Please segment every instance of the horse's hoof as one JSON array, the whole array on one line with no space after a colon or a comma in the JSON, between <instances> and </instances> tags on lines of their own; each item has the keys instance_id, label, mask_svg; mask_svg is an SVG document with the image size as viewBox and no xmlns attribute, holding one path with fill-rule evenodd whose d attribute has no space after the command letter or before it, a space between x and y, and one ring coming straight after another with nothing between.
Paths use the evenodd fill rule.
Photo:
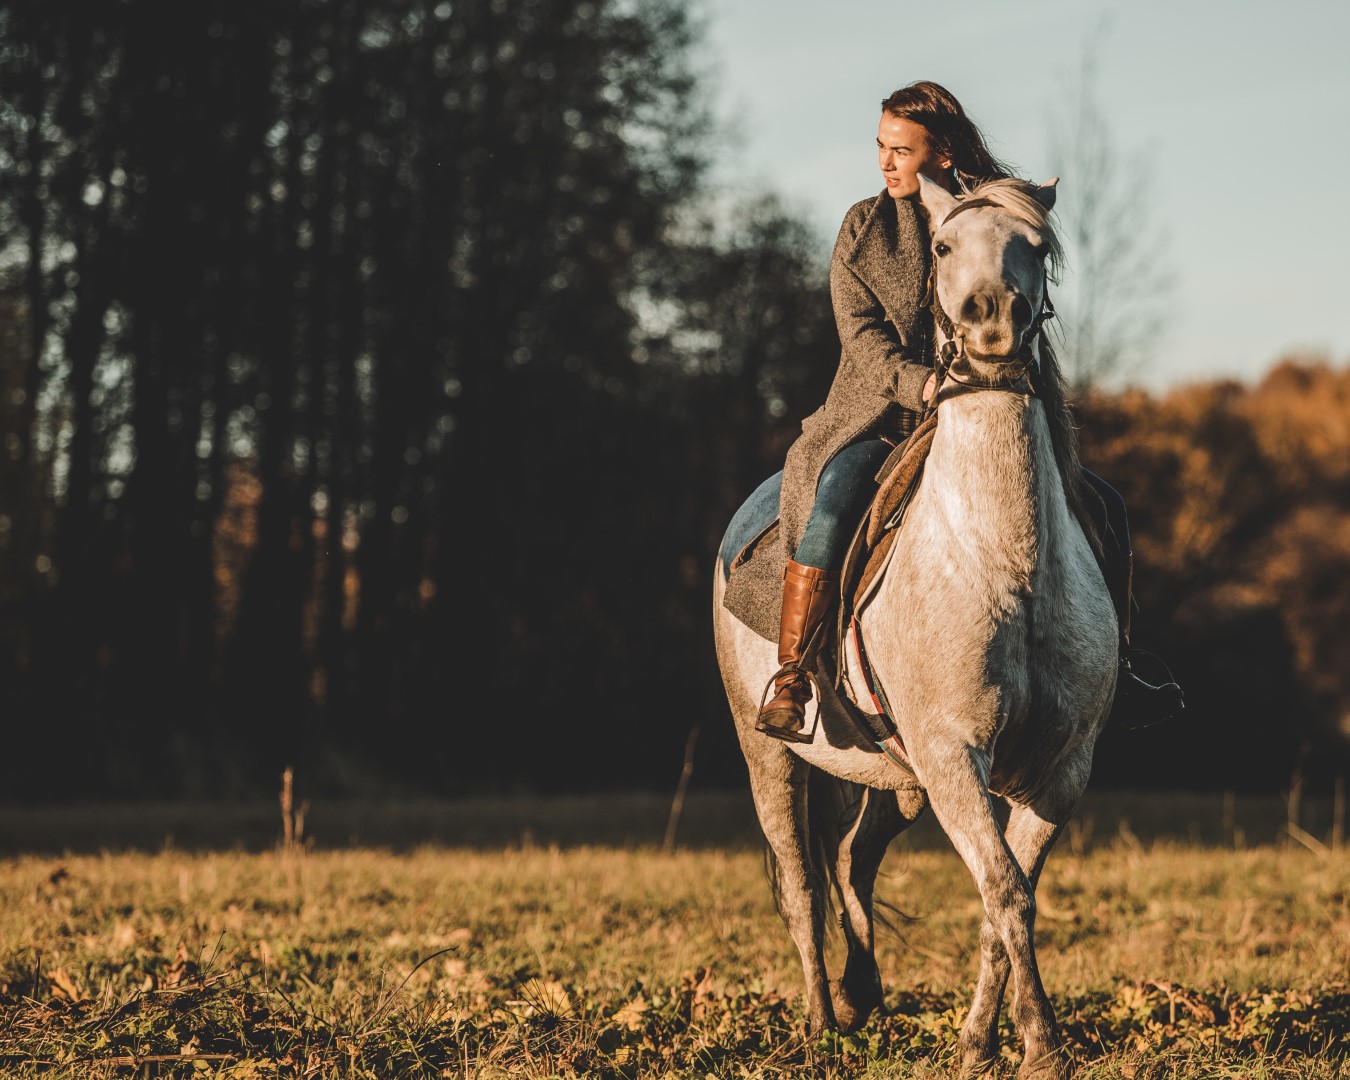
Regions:
<instances>
[{"instance_id":1,"label":"horse's hoof","mask_svg":"<svg viewBox=\"0 0 1350 1080\"><path fill-rule=\"evenodd\" d=\"M1029 1054L1025 1056L1017 1074L1017 1080L1068 1080L1072 1073L1072 1066L1066 1052L1061 1048L1033 1056Z\"/></svg>"},{"instance_id":2,"label":"horse's hoof","mask_svg":"<svg viewBox=\"0 0 1350 1080\"><path fill-rule=\"evenodd\" d=\"M862 1027L870 1015L880 1003L879 993L874 1000L868 996L860 995L856 1000L846 989L841 980L830 980L830 996L840 1034L850 1034Z\"/></svg>"},{"instance_id":3,"label":"horse's hoof","mask_svg":"<svg viewBox=\"0 0 1350 1080\"><path fill-rule=\"evenodd\" d=\"M993 1072L999 1061L997 1050L981 1049L968 1049L963 1052L961 1057L958 1074L964 1080L988 1076Z\"/></svg>"}]
</instances>

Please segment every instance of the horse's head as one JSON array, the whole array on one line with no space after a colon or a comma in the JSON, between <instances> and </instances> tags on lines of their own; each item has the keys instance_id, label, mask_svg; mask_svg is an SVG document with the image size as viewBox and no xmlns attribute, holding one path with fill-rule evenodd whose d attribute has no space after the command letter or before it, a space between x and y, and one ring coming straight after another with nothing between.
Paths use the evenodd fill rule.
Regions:
<instances>
[{"instance_id":1,"label":"horse's head","mask_svg":"<svg viewBox=\"0 0 1350 1080\"><path fill-rule=\"evenodd\" d=\"M1009 367L1025 367L1034 336L1047 312L1046 284L1061 262L1061 248L1049 216L1055 201L1055 179L1042 186L1015 179L994 180L979 186L959 200L938 184L921 177L920 199L928 214L932 233L934 315L948 361L958 361L979 385L999 385L1007 381Z\"/></svg>"}]
</instances>

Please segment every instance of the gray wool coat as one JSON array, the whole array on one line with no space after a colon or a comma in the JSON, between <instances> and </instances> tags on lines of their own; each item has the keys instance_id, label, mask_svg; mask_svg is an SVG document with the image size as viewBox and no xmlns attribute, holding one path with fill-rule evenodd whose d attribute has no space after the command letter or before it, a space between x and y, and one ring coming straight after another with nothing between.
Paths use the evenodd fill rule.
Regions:
<instances>
[{"instance_id":1,"label":"gray wool coat","mask_svg":"<svg viewBox=\"0 0 1350 1080\"><path fill-rule=\"evenodd\" d=\"M857 202L846 214L833 251L830 278L832 300L841 344L840 363L824 405L802 422L802 433L787 452L780 506L781 529L787 553L796 553L823 469L840 450L864 437L882 436L898 442L914 430L923 409L922 389L931 371L931 315L923 305L930 263L928 224L917 197L897 200L884 191L878 197Z\"/></svg>"},{"instance_id":2,"label":"gray wool coat","mask_svg":"<svg viewBox=\"0 0 1350 1080\"><path fill-rule=\"evenodd\" d=\"M881 435L899 443L916 427L923 407L922 389L931 371L931 314L922 307L930 263L928 225L917 199L894 200L884 191L878 197L857 202L845 215L831 262L831 292L841 345L840 363L824 405L803 422L802 433L787 452L779 505L780 527L756 545L750 558L731 573L723 599L724 607L758 634L772 641L778 638L784 564L799 544L824 467L841 449L862 438Z\"/></svg>"}]
</instances>

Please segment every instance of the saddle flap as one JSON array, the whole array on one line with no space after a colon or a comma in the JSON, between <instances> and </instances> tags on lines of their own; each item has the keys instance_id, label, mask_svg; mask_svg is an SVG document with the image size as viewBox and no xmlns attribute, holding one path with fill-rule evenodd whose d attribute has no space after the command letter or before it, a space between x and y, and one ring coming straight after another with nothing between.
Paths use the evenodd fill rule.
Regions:
<instances>
[{"instance_id":1,"label":"saddle flap","mask_svg":"<svg viewBox=\"0 0 1350 1080\"><path fill-rule=\"evenodd\" d=\"M907 440L892 451L876 475L879 487L868 512L860 523L848 550L841 579L841 595L840 626L851 612L860 608L880 571L884 567L900 521L918 486L936 427L936 413L924 421Z\"/></svg>"},{"instance_id":2,"label":"saddle flap","mask_svg":"<svg viewBox=\"0 0 1350 1080\"><path fill-rule=\"evenodd\" d=\"M935 413L925 419L909 438L889 455L876 477L879 487L867 517L866 545L870 547L877 543L883 532L896 526L914 490L931 447L937 423L937 417Z\"/></svg>"}]
</instances>

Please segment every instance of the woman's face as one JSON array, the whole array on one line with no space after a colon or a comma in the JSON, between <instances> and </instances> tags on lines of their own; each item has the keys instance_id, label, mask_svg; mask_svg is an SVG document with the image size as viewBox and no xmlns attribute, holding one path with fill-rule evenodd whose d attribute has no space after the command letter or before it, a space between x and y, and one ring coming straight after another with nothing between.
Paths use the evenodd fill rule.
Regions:
<instances>
[{"instance_id":1,"label":"woman's face","mask_svg":"<svg viewBox=\"0 0 1350 1080\"><path fill-rule=\"evenodd\" d=\"M949 188L951 161L945 157L939 157L930 147L926 128L883 111L879 125L877 138L878 160L886 182L888 194L897 199L913 196L919 191L919 174L924 175Z\"/></svg>"}]
</instances>

